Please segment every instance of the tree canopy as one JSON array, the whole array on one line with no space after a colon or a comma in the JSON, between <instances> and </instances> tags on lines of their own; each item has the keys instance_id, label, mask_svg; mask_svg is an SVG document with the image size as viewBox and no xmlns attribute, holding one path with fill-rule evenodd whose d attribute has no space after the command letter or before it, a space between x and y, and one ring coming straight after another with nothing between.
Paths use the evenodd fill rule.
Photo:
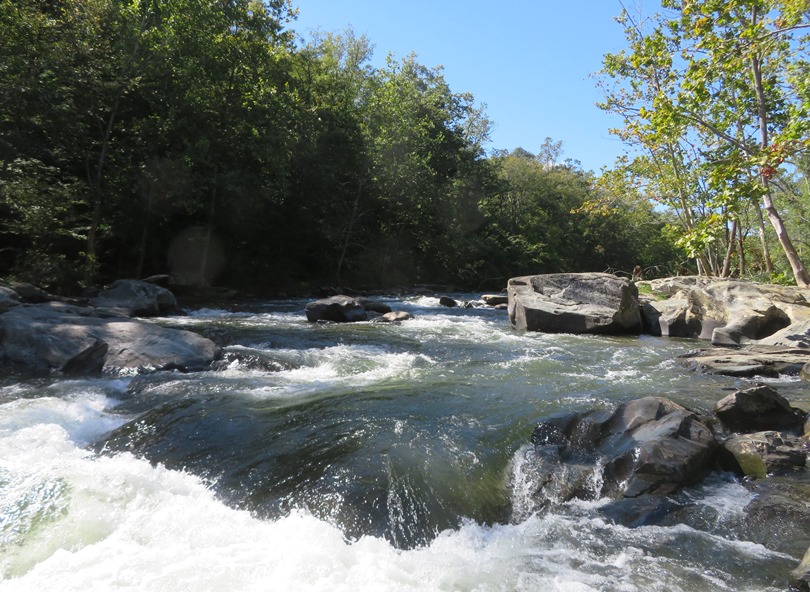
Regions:
<instances>
[{"instance_id":1,"label":"tree canopy","mask_svg":"<svg viewBox=\"0 0 810 592\"><path fill-rule=\"evenodd\" d=\"M388 56L383 66L372 67L373 43L352 31L319 33L304 41L294 32L296 10L288 0L0 0L0 272L56 290L75 291L114 279L169 272L178 284L198 286L221 284L267 293L298 293L322 286L368 289L427 283L499 290L509 276L548 271L631 271L636 265L666 274L685 256L670 240L674 216L684 216L705 176L683 177L682 206L672 216L627 193L641 189L622 174L596 176L563 156L563 142L547 139L537 155L521 149L486 152L491 121L472 95L450 89L441 68L421 64L416 56ZM774 116L768 145L789 133L796 144L796 115ZM681 117L668 133L674 146L689 121ZM788 188L795 201L804 200L800 174ZM749 166L766 151L747 140ZM767 81L766 97L777 92Z\"/></svg>"},{"instance_id":2,"label":"tree canopy","mask_svg":"<svg viewBox=\"0 0 810 592\"><path fill-rule=\"evenodd\" d=\"M606 97L601 107L624 116L624 127L615 131L624 140L637 148L633 158L619 164L646 189L644 193L675 213L681 226L679 243L697 261L701 272L728 276L733 249L738 246L738 271L744 271L745 251L754 251L757 265L775 274L762 211L772 227L771 240L775 239L797 284L807 286L810 280L800 252L791 237L797 232L785 222L785 206L777 206L787 178L810 149L810 139L807 48L810 11L805 1L789 0L663 0L664 12L645 21L625 9L618 20L625 28L628 49L605 57L602 82ZM747 236L753 232L760 236L759 245L745 245Z\"/></svg>"}]
</instances>

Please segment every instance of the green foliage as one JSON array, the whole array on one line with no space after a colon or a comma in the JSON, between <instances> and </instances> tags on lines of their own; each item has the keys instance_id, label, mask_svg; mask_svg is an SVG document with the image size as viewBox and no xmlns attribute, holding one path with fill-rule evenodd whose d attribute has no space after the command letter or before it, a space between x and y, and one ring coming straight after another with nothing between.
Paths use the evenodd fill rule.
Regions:
<instances>
[{"instance_id":1,"label":"green foliage","mask_svg":"<svg viewBox=\"0 0 810 592\"><path fill-rule=\"evenodd\" d=\"M0 0L0 273L11 273L63 292L115 277L171 272L176 280L196 285L217 282L276 292L326 284L367 288L419 282L438 282L499 289L509 276L546 271L665 268L679 257L662 232L668 220L643 202L618 198L623 193L562 157L562 142L547 139L536 156L520 149L487 156L483 151L492 124L471 95L452 91L439 68L426 67L413 55L371 68L371 42L349 30L339 34L318 34L303 44L288 27L296 14L289 0L62 0ZM647 42L648 54L640 63L614 58L614 67L669 67L658 46L669 43L663 34ZM671 120L665 134L642 126L631 133L675 137L684 126L674 112L660 109L654 117ZM670 166L672 179L682 173ZM799 63L793 77L801 80Z\"/></svg>"},{"instance_id":2,"label":"green foliage","mask_svg":"<svg viewBox=\"0 0 810 592\"><path fill-rule=\"evenodd\" d=\"M744 0L731 2L717 0L665 1L661 5L669 11L645 23L625 10L618 20L624 25L629 51L606 55L600 83L607 97L601 107L624 116L624 127L614 132L640 152L636 159L619 164L645 186L645 198L654 199L677 214L683 233L679 242L705 273L727 273L729 257L735 241L751 228L740 229L760 200L797 282L805 285L810 279L790 237L796 230L787 228L773 201L773 180L782 164L796 158L810 147L806 51L810 14L805 3L788 0ZM766 249L760 251L768 268L772 265ZM718 261L724 251L726 262L721 272Z\"/></svg>"}]
</instances>

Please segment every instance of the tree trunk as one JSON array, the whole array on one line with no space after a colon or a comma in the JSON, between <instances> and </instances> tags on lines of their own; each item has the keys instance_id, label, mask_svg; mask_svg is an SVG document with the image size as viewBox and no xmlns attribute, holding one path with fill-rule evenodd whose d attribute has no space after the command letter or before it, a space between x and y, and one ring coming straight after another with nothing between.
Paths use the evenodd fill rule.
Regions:
<instances>
[{"instance_id":1,"label":"tree trunk","mask_svg":"<svg viewBox=\"0 0 810 592\"><path fill-rule=\"evenodd\" d=\"M354 226L359 218L359 206L362 194L364 184L364 180L361 176L358 181L351 213L341 246L336 272L336 279L338 288L342 289L342 269L345 262L348 249L350 245Z\"/></svg>"},{"instance_id":2,"label":"tree trunk","mask_svg":"<svg viewBox=\"0 0 810 592\"><path fill-rule=\"evenodd\" d=\"M761 207L759 203L754 203L757 217L759 233L763 254L763 258L766 270L769 275L774 272L774 267L766 237L766 229Z\"/></svg>"},{"instance_id":3,"label":"tree trunk","mask_svg":"<svg viewBox=\"0 0 810 592\"><path fill-rule=\"evenodd\" d=\"M736 219L732 221L731 231L727 233L728 239L728 244L720 277L725 278L729 277L730 273L730 266L732 251L733 253L737 232L737 221Z\"/></svg>"},{"instance_id":4,"label":"tree trunk","mask_svg":"<svg viewBox=\"0 0 810 592\"><path fill-rule=\"evenodd\" d=\"M773 204L769 181L765 174L760 174L765 191L763 197L763 202L767 216L775 231L778 239L791 267L797 285L801 287L810 287L810 277L790 238L782 220ZM763 151L767 149L769 144L768 131L768 122L761 68L762 64L759 55L752 55L751 60L751 65L757 101L760 137L760 147ZM756 21L757 16L755 8L752 19Z\"/></svg>"}]
</instances>

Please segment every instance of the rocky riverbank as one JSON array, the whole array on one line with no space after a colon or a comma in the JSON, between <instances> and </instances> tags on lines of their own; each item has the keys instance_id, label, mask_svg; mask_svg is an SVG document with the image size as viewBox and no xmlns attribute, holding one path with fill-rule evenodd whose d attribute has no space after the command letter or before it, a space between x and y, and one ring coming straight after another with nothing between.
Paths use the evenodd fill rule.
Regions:
<instances>
[{"instance_id":1,"label":"rocky riverbank","mask_svg":"<svg viewBox=\"0 0 810 592\"><path fill-rule=\"evenodd\" d=\"M512 278L508 284L508 311L511 324L517 329L546 332L609 334L649 334L657 336L704 339L712 346L686 355L680 360L691 369L734 376L774 376L786 374L810 378L810 290L787 286L766 285L740 280L720 280L693 276L669 278L637 283L608 274L553 274Z\"/></svg>"}]
</instances>

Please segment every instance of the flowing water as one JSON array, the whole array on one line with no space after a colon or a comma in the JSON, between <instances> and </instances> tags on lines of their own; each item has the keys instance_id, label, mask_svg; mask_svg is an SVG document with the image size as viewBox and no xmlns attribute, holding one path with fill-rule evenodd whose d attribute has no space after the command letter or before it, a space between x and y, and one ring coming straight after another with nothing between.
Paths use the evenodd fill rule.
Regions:
<instances>
[{"instance_id":1,"label":"flowing water","mask_svg":"<svg viewBox=\"0 0 810 592\"><path fill-rule=\"evenodd\" d=\"M745 384L735 379L692 374L672 359L700 345L693 341L538 334L512 331L502 310L441 308L434 297L388 301L395 309L411 311L416 319L400 324L307 324L303 312L305 301L267 302L236 311L206 310L156 322L199 331L226 345L225 356L212 371L194 374L164 373L84 379L2 379L0 387L0 590L49 591L454 591L613 591L782 590L802 551L785 543L768 543L746 524L744 509L755 495L728 475L715 475L702 485L678 494L696 520L630 528L613 523L602 511L605 500L576 501L540 509L520 485L521 459L537 418L556 411L607 408L640 396L659 395L704 412L730 390ZM801 382L777 382L777 388L796 404L809 406Z\"/></svg>"}]
</instances>

